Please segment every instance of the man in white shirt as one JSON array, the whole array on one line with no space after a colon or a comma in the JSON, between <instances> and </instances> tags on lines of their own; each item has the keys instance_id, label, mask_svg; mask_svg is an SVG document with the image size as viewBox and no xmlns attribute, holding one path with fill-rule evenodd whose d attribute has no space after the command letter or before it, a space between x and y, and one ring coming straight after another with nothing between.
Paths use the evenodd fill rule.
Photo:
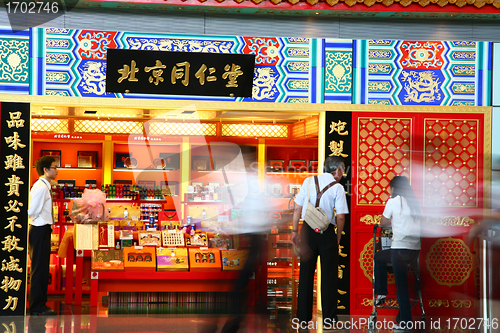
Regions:
<instances>
[{"instance_id":1,"label":"man in white shirt","mask_svg":"<svg viewBox=\"0 0 500 333\"><path fill-rule=\"evenodd\" d=\"M49 270L51 246L51 235L53 220L53 209L51 185L51 181L55 179L57 175L57 166L54 158L49 156L44 156L36 161L35 167L40 177L31 188L29 210L28 208L29 224L28 251L31 261L29 303L31 315L57 315L56 311L52 310L46 305L49 274Z\"/></svg>"},{"instance_id":2,"label":"man in white shirt","mask_svg":"<svg viewBox=\"0 0 500 333\"><path fill-rule=\"evenodd\" d=\"M317 177L320 192L323 192L317 204L317 186L314 177L310 177L304 181L303 185L295 199L296 205L293 218L292 241L295 246L300 246L300 268L297 312L298 326L299 330L307 328L312 318L314 277L318 255L321 256L321 294L323 318L323 327L327 329L331 328L334 321L339 321L336 313L338 294L337 290L338 272L338 249L345 221L345 215L349 213L344 187L338 183L343 176L345 165L340 157L333 156L325 159L324 168L325 173ZM323 232L315 231L304 221L299 237L298 229L300 217L304 220L307 206L307 187L309 187L309 202L316 207L321 207L331 221L330 226ZM333 210L336 209L336 217ZM334 231L337 225L337 233Z\"/></svg>"}]
</instances>

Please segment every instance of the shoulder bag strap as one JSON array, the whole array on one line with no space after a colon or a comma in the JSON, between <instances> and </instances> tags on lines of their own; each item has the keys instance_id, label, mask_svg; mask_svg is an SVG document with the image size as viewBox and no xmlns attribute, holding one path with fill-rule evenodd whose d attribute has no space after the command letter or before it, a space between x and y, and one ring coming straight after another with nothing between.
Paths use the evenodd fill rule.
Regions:
<instances>
[{"instance_id":1,"label":"shoulder bag strap","mask_svg":"<svg viewBox=\"0 0 500 333\"><path fill-rule=\"evenodd\" d=\"M307 203L309 203L310 191L310 186L309 188L310 183L309 180L305 186L307 186L307 195L306 204L305 204L307 208Z\"/></svg>"},{"instance_id":2,"label":"shoulder bag strap","mask_svg":"<svg viewBox=\"0 0 500 333\"><path fill-rule=\"evenodd\" d=\"M316 206L314 207L319 207L319 203L322 196L326 191L336 184L337 184L337 181L334 181L327 185L323 190L319 191L319 184L317 181L317 177L315 177L317 186L318 193L317 194Z\"/></svg>"}]
</instances>

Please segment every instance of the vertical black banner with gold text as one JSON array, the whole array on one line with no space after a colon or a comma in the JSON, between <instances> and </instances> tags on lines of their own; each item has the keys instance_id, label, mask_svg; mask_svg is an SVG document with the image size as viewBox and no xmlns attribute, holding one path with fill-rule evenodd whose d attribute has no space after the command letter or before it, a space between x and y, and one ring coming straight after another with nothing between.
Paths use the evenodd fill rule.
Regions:
<instances>
[{"instance_id":1,"label":"vertical black banner with gold text","mask_svg":"<svg viewBox=\"0 0 500 333\"><path fill-rule=\"evenodd\" d=\"M0 102L1 111L0 116L1 121L0 132L1 139L0 154L2 161L1 184L2 188L0 197L1 203L1 242L0 307L2 316L24 315L26 306L27 258L28 205L29 191L30 149L30 105L26 103L14 103Z\"/></svg>"},{"instance_id":2,"label":"vertical black banner with gold text","mask_svg":"<svg viewBox=\"0 0 500 333\"><path fill-rule=\"evenodd\" d=\"M326 112L325 135L325 158L332 156L338 156L344 159L346 168L344 176L340 182L345 188L349 210L351 212L351 206L350 201L352 193L351 182L351 158L352 112L336 112L330 111ZM339 298L338 309L337 313L342 314L349 314L350 310L350 238L350 214L347 215L339 249L339 263L338 272L339 282L338 286Z\"/></svg>"}]
</instances>

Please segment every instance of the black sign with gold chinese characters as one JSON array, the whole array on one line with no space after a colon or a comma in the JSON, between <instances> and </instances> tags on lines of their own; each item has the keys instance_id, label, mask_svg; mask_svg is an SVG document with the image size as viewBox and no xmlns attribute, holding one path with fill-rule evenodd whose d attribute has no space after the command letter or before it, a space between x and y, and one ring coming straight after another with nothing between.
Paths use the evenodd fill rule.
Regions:
<instances>
[{"instance_id":1,"label":"black sign with gold chinese characters","mask_svg":"<svg viewBox=\"0 0 500 333\"><path fill-rule=\"evenodd\" d=\"M26 103L13 103L1 102L0 106L1 110L1 121L0 132L1 136L0 155L3 161L2 166L1 180L2 188L0 197L2 214L2 221L0 241L1 255L0 259L1 265L0 307L2 316L24 315L26 306L27 243L28 221L29 175L30 167L30 105Z\"/></svg>"},{"instance_id":2,"label":"black sign with gold chinese characters","mask_svg":"<svg viewBox=\"0 0 500 333\"><path fill-rule=\"evenodd\" d=\"M114 93L135 93L181 95L217 96L238 97L251 97L255 59L255 55L237 54L199 53L140 50L107 49L106 91Z\"/></svg>"},{"instance_id":3,"label":"black sign with gold chinese characters","mask_svg":"<svg viewBox=\"0 0 500 333\"><path fill-rule=\"evenodd\" d=\"M340 182L345 188L349 210L351 213L351 198L352 194L351 177L351 147L352 125L352 112L326 112L325 122L325 158L331 156L338 156L343 158L346 168L344 172L344 176ZM350 213L346 217L343 233L339 247L338 282L338 314L350 314L350 254L351 245L350 240Z\"/></svg>"}]
</instances>

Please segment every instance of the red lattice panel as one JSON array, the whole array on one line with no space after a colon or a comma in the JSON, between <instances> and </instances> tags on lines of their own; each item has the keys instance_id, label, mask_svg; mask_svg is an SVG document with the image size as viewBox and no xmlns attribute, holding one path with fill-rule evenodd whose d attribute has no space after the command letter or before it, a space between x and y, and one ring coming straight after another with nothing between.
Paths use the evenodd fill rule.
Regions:
<instances>
[{"instance_id":1,"label":"red lattice panel","mask_svg":"<svg viewBox=\"0 0 500 333\"><path fill-rule=\"evenodd\" d=\"M358 176L357 182L358 186L357 205L383 205L389 199L389 193L388 191L390 179L395 175L404 175L411 179L411 162L410 157L412 146L411 133L412 123L412 119L390 118L358 118Z\"/></svg>"},{"instance_id":2,"label":"red lattice panel","mask_svg":"<svg viewBox=\"0 0 500 333\"><path fill-rule=\"evenodd\" d=\"M478 203L478 185L477 181L478 167L478 148L477 143L478 131L478 120L465 120L425 119L425 171L424 194L424 205L442 207L476 207Z\"/></svg>"}]
</instances>

